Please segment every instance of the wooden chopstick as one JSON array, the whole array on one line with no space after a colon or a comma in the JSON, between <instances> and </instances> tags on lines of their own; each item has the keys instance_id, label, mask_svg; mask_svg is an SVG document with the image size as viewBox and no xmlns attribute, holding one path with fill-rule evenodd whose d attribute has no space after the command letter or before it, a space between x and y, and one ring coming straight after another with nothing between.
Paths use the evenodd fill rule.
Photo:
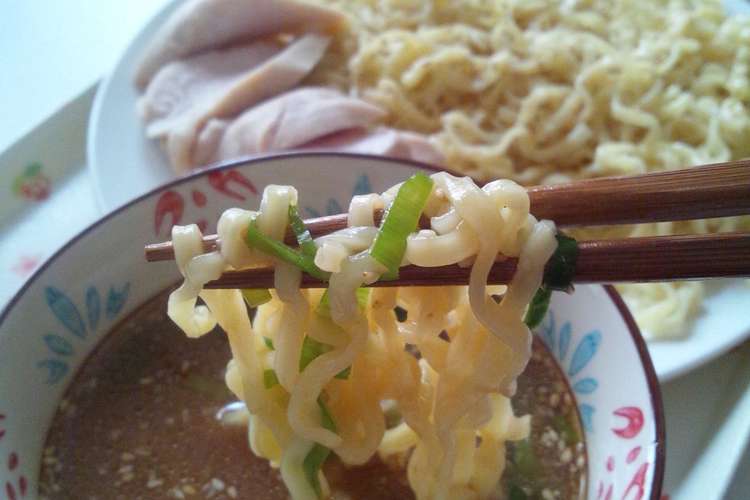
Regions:
<instances>
[{"instance_id":1,"label":"wooden chopstick","mask_svg":"<svg viewBox=\"0 0 750 500\"><path fill-rule=\"evenodd\" d=\"M682 220L730 216L750 213L750 159L746 159L678 170L625 177L595 179L548 186L536 186L528 189L531 205L531 212L539 219L552 219L560 227L591 225L605 225ZM346 227L347 214L338 214L329 216L305 220L313 238ZM170 241L146 246L145 250L146 258L149 262L175 259ZM217 235L209 235L204 238L204 251L216 250ZM294 236L289 232L286 237L287 243L294 243ZM376 225L381 221L382 211L375 213ZM430 222L423 218L422 228Z\"/></svg>"},{"instance_id":2,"label":"wooden chopstick","mask_svg":"<svg viewBox=\"0 0 750 500\"><path fill-rule=\"evenodd\" d=\"M750 277L750 233L724 233L723 234L649 237L594 241L582 241L578 243L579 251L573 282L581 284L588 283L647 282L703 279L726 277ZM399 279L394 281L378 281L371 286L381 287L398 286L439 286L467 284L471 268L452 265L437 267L403 266L399 272ZM274 288L274 275L272 267L225 272L220 279L208 283L204 288ZM495 262L488 279L489 284L507 284L515 273L517 260L509 257ZM306 288L326 287L325 283L303 273L301 287Z\"/></svg>"}]
</instances>

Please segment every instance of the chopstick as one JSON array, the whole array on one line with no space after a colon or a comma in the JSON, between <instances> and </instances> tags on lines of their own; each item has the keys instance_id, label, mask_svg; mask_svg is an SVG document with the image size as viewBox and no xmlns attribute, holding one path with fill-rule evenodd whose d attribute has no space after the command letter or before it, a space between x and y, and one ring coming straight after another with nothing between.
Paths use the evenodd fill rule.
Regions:
<instances>
[{"instance_id":1,"label":"chopstick","mask_svg":"<svg viewBox=\"0 0 750 500\"><path fill-rule=\"evenodd\" d=\"M528 187L532 213L539 219L552 219L560 227L592 225L607 225L697 219L740 215L750 212L750 159L745 159L678 170L624 177L594 179L548 186ZM306 220L305 223L314 238L347 227L347 214L339 214ZM170 241L145 246L146 260L150 262L175 259ZM204 251L211 251L217 249L217 235L209 235L204 238ZM291 244L295 242L294 235L288 232L285 241ZM382 210L375 213L375 223L380 224ZM421 227L428 227L429 221L422 217Z\"/></svg>"},{"instance_id":2,"label":"chopstick","mask_svg":"<svg viewBox=\"0 0 750 500\"><path fill-rule=\"evenodd\" d=\"M578 241L578 256L573 279L574 283L652 282L730 277L750 277L750 233L724 233L723 234L646 237L614 240ZM398 281L378 281L369 286L381 287L398 286L432 286L467 285L471 268L455 265L435 267L422 267L410 265L400 268ZM274 276L272 267L225 272L220 279L207 283L204 288L274 288ZM491 270L488 280L488 284L504 284L510 281L516 271L517 259L500 257ZM301 287L306 288L325 287L325 283L303 273Z\"/></svg>"}]
</instances>

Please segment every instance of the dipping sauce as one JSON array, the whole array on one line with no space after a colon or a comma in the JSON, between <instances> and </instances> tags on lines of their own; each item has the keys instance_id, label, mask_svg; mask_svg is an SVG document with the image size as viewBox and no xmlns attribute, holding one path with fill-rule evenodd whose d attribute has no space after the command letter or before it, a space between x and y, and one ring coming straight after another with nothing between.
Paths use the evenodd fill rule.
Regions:
<instances>
[{"instance_id":1,"label":"dipping sauce","mask_svg":"<svg viewBox=\"0 0 750 500\"><path fill-rule=\"evenodd\" d=\"M216 331L197 339L188 339L165 315L167 294L162 294L121 322L86 361L59 406L44 447L40 477L40 499L149 499L153 498L282 499L290 498L278 471L250 452L245 426L224 424L216 418L217 411L235 399L224 384L223 374L231 353L223 333ZM552 356L535 339L532 359L518 382L518 391L512 402L516 415L532 414L532 431L528 439L507 445L507 466L493 498L514 500L538 498L574 499L585 496L586 453L580 421L572 393ZM347 468L332 455L324 469L336 499L414 498L402 468L374 459L364 466Z\"/></svg>"}]
</instances>

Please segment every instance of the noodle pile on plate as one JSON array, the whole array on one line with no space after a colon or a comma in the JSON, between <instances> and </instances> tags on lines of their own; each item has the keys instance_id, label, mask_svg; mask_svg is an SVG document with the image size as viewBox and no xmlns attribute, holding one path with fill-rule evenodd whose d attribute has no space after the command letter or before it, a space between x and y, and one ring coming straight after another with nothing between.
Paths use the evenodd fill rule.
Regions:
<instances>
[{"instance_id":1,"label":"noodle pile on plate","mask_svg":"<svg viewBox=\"0 0 750 500\"><path fill-rule=\"evenodd\" d=\"M349 14L351 30L338 36L309 81L341 88L380 106L388 113L386 120L390 126L429 134L446 158L446 166L482 180L509 178L523 184L550 183L593 177L637 174L742 158L750 155L750 85L748 81L750 58L750 20L741 16L728 17L718 0L597 1L502 0L314 0ZM685 335L687 321L700 307L704 285L693 283L619 286L641 326L654 338ZM642 225L581 233L577 236L614 237L748 230L750 217L730 219Z\"/></svg>"},{"instance_id":2,"label":"noodle pile on plate","mask_svg":"<svg viewBox=\"0 0 750 500\"><path fill-rule=\"evenodd\" d=\"M558 247L553 223L536 220L529 212L529 199L524 189L511 181L495 181L479 188L469 179L438 172L430 178L419 174L383 193L355 197L351 203L347 228L311 241L296 213L297 191L289 186L267 186L258 212L230 208L217 224L221 250L203 254L200 230L195 225L173 228L173 245L185 283L170 296L167 313L190 336L201 336L218 324L227 333L232 353L226 376L227 385L247 406L251 449L281 469L282 478L295 500L317 498L330 492L320 468L331 450L348 465L364 464L377 452L383 457L408 456L408 480L418 499L486 498L496 487L505 466L505 441L521 439L529 433L529 418L514 416L509 399L531 354L531 334L522 317L542 281L545 264ZM458 263L472 266L469 287L411 288L362 288L366 284L395 275L401 265L437 266ZM274 291L202 290L203 285L225 270L274 265ZM498 253L518 258L518 270L508 287L487 288L487 275ZM300 290L302 270L329 279L327 290ZM386 430L384 409L394 405L404 420L397 426ZM298 251L281 243L288 225L294 229L300 243ZM431 218L431 230L415 231L420 213ZM387 213L379 229L374 225L373 210L386 207ZM252 323L244 299L253 305L262 302ZM406 321L397 321L396 306L406 310ZM195 306L199 296L205 305Z\"/></svg>"}]
</instances>

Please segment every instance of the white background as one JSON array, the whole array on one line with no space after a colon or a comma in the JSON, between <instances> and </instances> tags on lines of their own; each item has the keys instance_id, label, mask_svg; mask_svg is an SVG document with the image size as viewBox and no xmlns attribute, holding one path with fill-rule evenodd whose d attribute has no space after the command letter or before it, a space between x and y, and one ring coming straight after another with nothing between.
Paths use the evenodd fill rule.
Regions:
<instances>
[{"instance_id":1,"label":"white background","mask_svg":"<svg viewBox=\"0 0 750 500\"><path fill-rule=\"evenodd\" d=\"M111 68L129 41L139 29L166 1L156 0L0 0L0 151L28 132L45 118L97 80Z\"/></svg>"}]
</instances>

